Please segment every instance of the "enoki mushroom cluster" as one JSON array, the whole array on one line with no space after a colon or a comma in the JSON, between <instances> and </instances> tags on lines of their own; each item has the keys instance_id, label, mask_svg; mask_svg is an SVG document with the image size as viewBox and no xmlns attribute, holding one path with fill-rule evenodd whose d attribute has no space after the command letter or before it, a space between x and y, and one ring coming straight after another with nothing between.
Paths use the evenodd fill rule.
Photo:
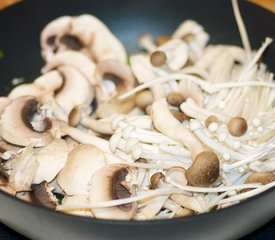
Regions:
<instances>
[{"instance_id":1,"label":"enoki mushroom cluster","mask_svg":"<svg viewBox=\"0 0 275 240\"><path fill-rule=\"evenodd\" d=\"M100 20L90 15L60 17L47 25L41 33L41 53L46 63L42 70L42 75L30 83L25 83L15 87L8 96L0 98L0 153L0 189L26 201L68 213L95 218L130 220L147 220L180 217L198 214L226 207L247 199L275 186L275 107L275 90L274 77L262 60L262 54L273 40L267 37L258 50L252 50L235 0L233 6L244 47L228 45L213 45L208 43L210 36L200 24L192 20L185 20L171 36L163 35L154 40L150 34L144 34L137 39L142 52L128 55L122 44Z\"/></svg>"}]
</instances>

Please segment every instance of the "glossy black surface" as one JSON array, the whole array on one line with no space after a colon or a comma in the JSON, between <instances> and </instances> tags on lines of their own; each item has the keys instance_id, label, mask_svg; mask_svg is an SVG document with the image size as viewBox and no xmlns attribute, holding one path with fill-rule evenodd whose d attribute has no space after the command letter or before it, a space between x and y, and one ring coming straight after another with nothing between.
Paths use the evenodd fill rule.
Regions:
<instances>
[{"instance_id":1,"label":"glossy black surface","mask_svg":"<svg viewBox=\"0 0 275 240\"><path fill-rule=\"evenodd\" d=\"M40 69L43 65L39 50L39 35L42 29L48 22L57 17L65 14L76 15L84 13L94 14L105 22L127 47L129 51L134 51L136 47L136 38L140 33L150 32L156 35L171 33L183 19L192 18L201 23L210 34L212 43L223 43L240 44L240 39L231 8L230 0L194 0L190 1L176 0L140 0L102 0L98 1L88 0L69 1L65 0L28 0L22 3L0 12L0 50L4 52L4 58L0 60L0 68L1 94L6 93L11 86L10 81L15 77L24 77L28 82L39 76ZM246 202L224 210L198 216L166 221L136 222L103 221L70 216L29 205L0 192L0 220L21 233L33 239L45 239L49 240L64 239L159 239L209 239L214 240L237 239L266 223L275 216L274 202L275 198L275 191L274 189ZM245 1L240 1L241 10L246 23L253 47L257 49L266 36L275 37L275 16ZM275 71L275 47L270 47L265 59L271 70Z\"/></svg>"}]
</instances>

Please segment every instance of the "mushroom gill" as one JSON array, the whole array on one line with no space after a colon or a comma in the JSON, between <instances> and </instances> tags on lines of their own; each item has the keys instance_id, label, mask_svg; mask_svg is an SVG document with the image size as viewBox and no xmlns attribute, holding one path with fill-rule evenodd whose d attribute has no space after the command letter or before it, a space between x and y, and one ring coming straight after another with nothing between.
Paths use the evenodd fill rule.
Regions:
<instances>
[{"instance_id":1,"label":"mushroom gill","mask_svg":"<svg viewBox=\"0 0 275 240\"><path fill-rule=\"evenodd\" d=\"M95 84L97 88L97 99L100 99L101 101L108 100L115 95L132 89L135 84L135 79L133 74L130 68L126 64L121 62L117 60L105 60L98 63L95 72Z\"/></svg>"},{"instance_id":2,"label":"mushroom gill","mask_svg":"<svg viewBox=\"0 0 275 240\"><path fill-rule=\"evenodd\" d=\"M125 179L130 172L127 165L121 164L109 164L95 173L91 179L90 184L90 193L89 191L90 199L90 203L94 203L103 202L120 199L131 197L132 194L127 187ZM127 220L132 219L135 213L137 208L136 203L128 203L130 204L125 204L114 207L93 209L92 212L96 218L108 219L112 219ZM103 189L102 186L106 186Z\"/></svg>"}]
</instances>

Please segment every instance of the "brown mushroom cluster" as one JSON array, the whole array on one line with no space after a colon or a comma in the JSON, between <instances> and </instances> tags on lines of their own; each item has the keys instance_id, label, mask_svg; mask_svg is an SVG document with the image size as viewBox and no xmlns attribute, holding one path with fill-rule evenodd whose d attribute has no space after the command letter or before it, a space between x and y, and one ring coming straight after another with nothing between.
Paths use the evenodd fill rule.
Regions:
<instances>
[{"instance_id":1,"label":"brown mushroom cluster","mask_svg":"<svg viewBox=\"0 0 275 240\"><path fill-rule=\"evenodd\" d=\"M209 36L202 26L193 20L185 20L170 37L165 34L154 39L150 34L143 34L137 39L142 52L128 56L130 64L126 64L127 54L125 48L104 23L94 16L88 14L79 16L63 16L49 23L41 32L41 54L46 62L41 75L31 83L24 83L15 87L8 96L0 98L0 189L28 202L71 214L94 218L128 220L150 220L189 216L223 208L237 203L275 186L275 136L275 86L272 73L268 72L266 65L258 60L272 40L268 37L258 51L252 51L246 33L241 31L241 36L245 43L244 48L228 45L208 45ZM237 23L242 25L242 19L237 16ZM238 6L233 4L234 12L238 12Z\"/></svg>"}]
</instances>

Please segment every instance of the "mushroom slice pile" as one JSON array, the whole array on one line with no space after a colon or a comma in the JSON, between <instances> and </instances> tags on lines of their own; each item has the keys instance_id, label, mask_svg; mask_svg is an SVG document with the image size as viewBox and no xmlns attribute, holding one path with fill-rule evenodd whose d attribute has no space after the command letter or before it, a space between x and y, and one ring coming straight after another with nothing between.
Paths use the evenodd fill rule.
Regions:
<instances>
[{"instance_id":1,"label":"mushroom slice pile","mask_svg":"<svg viewBox=\"0 0 275 240\"><path fill-rule=\"evenodd\" d=\"M46 118L40 120L38 130L35 129L33 120L36 113L37 114L41 105L41 104L37 98L30 96L24 96L15 99L11 101L11 103L6 106L1 115L0 133L3 139L12 144L22 146L27 146L30 144L34 144L35 147L40 147L44 146L48 144L52 141L52 137L49 130L51 129L52 125L50 119Z\"/></svg>"},{"instance_id":2,"label":"mushroom slice pile","mask_svg":"<svg viewBox=\"0 0 275 240\"><path fill-rule=\"evenodd\" d=\"M91 15L86 14L76 17L71 17L67 16L58 18L47 25L43 30L41 34L41 39L42 55L47 62L51 61L56 53L69 50L79 51L97 62L108 59L115 59L122 62L126 62L126 52L123 46L120 42L111 32L103 22Z\"/></svg>"},{"instance_id":3,"label":"mushroom slice pile","mask_svg":"<svg viewBox=\"0 0 275 240\"><path fill-rule=\"evenodd\" d=\"M109 164L95 173L90 181L90 188L89 193L90 199L90 203L97 203L104 202L126 198L128 198L133 194L129 188L126 181L127 177L131 172L128 166L123 164ZM110 219L127 220L132 219L137 209L136 203L128 203L130 204L125 204L107 208L99 208L91 209L96 218Z\"/></svg>"}]
</instances>

